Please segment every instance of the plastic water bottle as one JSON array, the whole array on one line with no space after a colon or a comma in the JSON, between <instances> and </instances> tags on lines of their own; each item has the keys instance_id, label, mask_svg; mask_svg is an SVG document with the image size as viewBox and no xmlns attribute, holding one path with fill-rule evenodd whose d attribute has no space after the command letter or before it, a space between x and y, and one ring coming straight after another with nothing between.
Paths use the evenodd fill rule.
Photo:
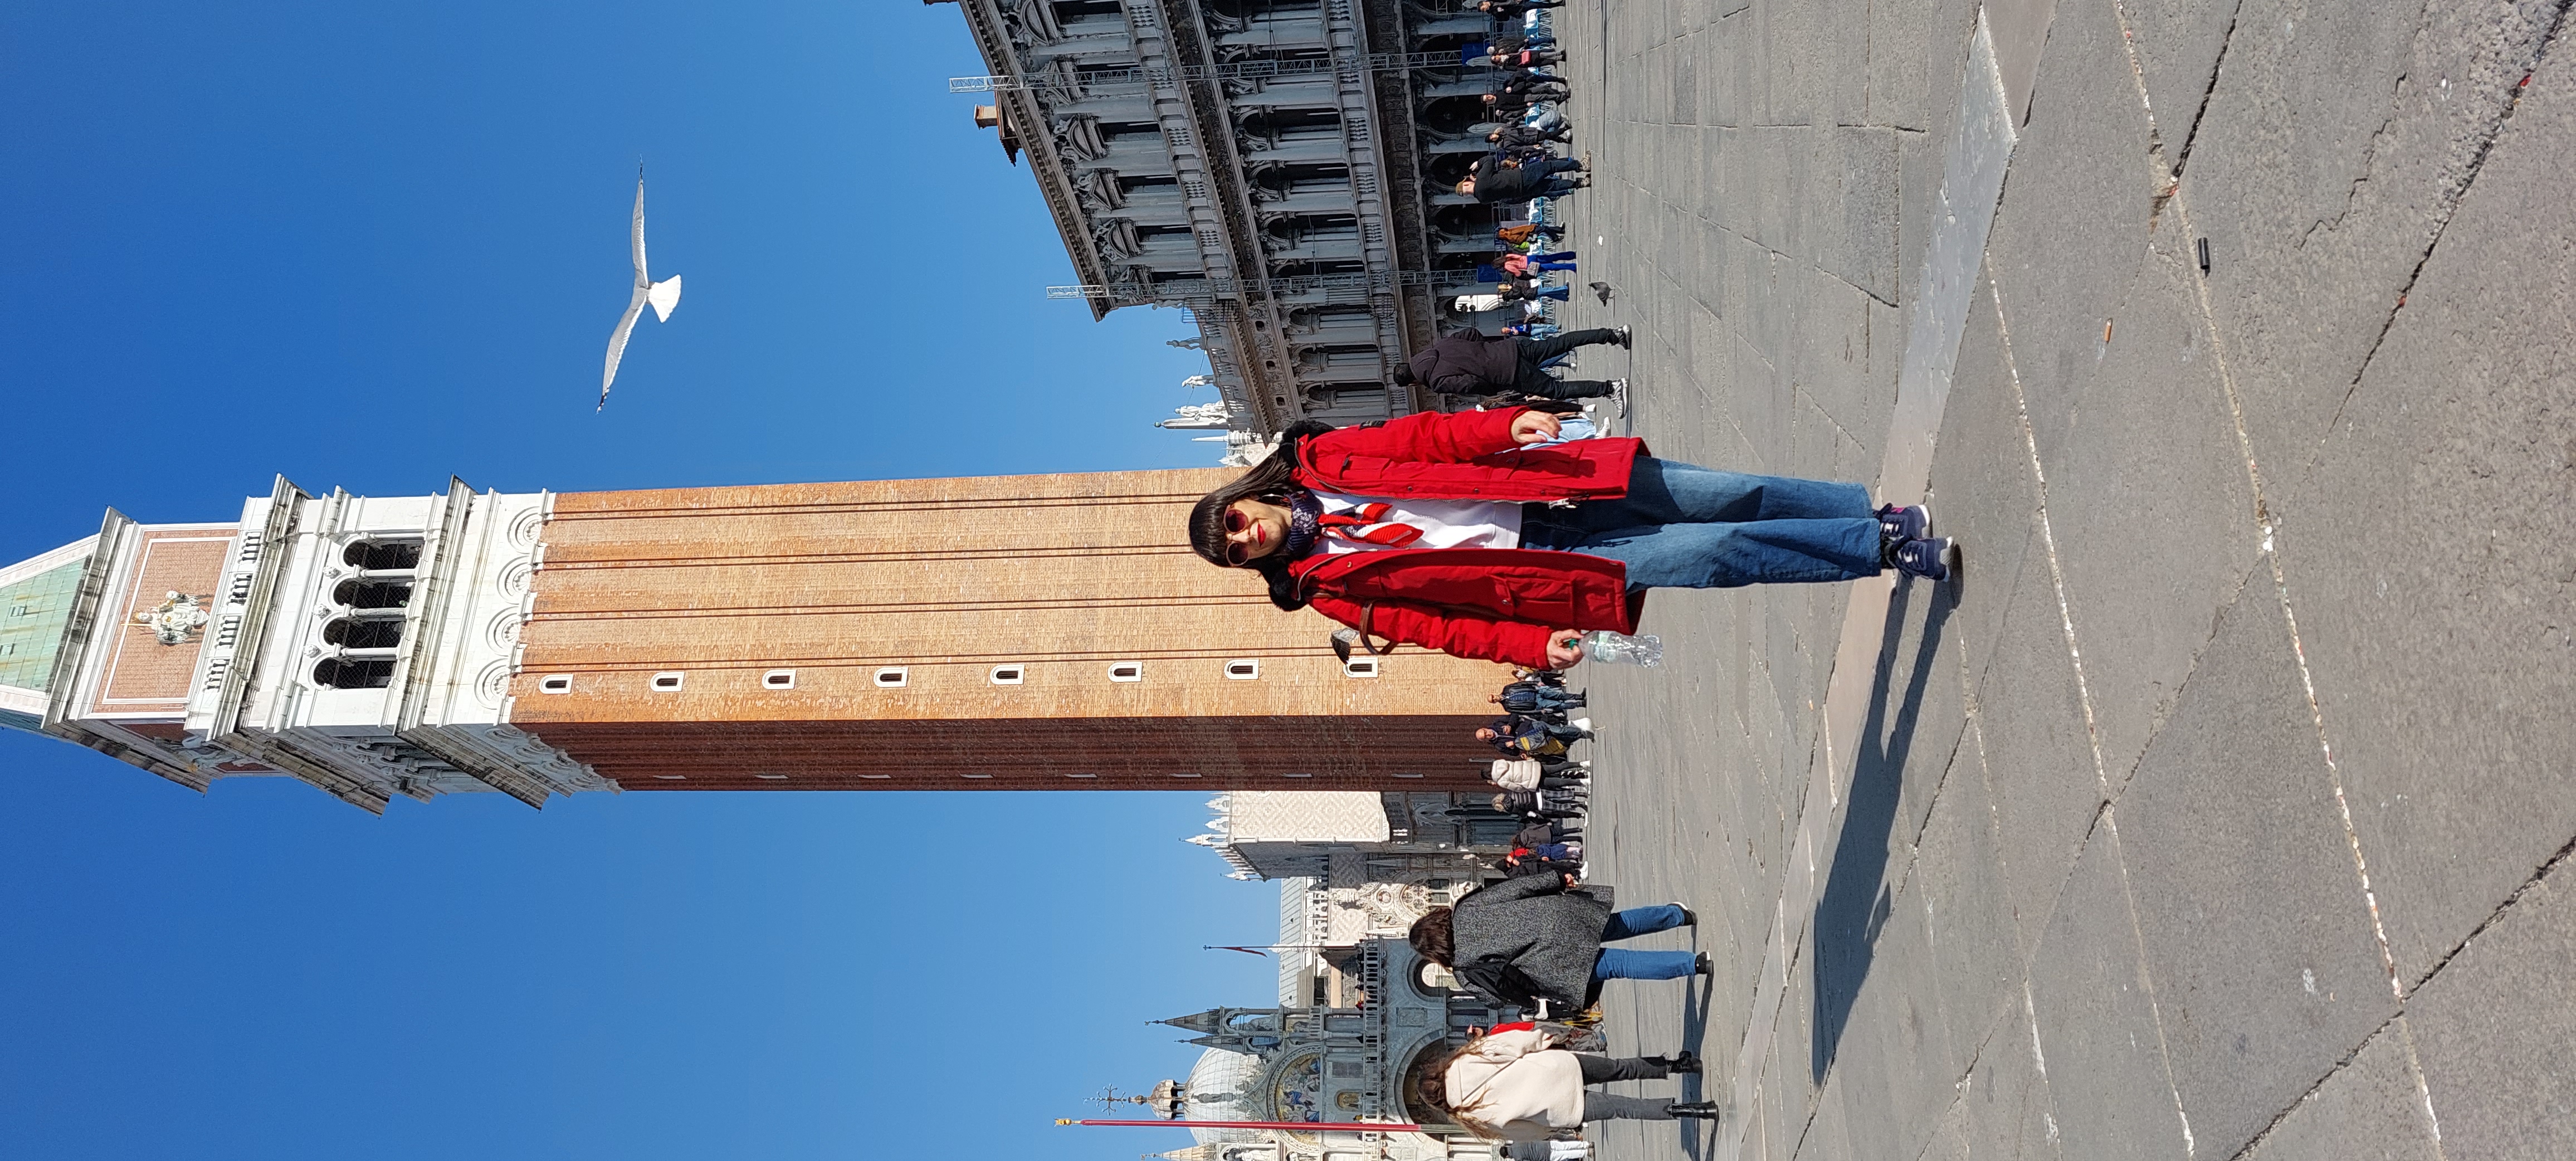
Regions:
<instances>
[{"instance_id":1,"label":"plastic water bottle","mask_svg":"<svg viewBox=\"0 0 2576 1161\"><path fill-rule=\"evenodd\" d=\"M1599 662L1629 664L1652 668L1660 664L1662 651L1660 638L1654 635L1627 635L1605 630L1585 633L1580 639L1581 650L1588 659Z\"/></svg>"}]
</instances>

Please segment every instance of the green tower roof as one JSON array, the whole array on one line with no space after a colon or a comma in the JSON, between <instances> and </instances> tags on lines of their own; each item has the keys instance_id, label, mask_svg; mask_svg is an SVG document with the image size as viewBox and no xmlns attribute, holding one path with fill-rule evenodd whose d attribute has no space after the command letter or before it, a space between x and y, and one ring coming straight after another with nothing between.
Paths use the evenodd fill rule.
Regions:
<instances>
[{"instance_id":1,"label":"green tower roof","mask_svg":"<svg viewBox=\"0 0 2576 1161\"><path fill-rule=\"evenodd\" d=\"M66 636L94 541L93 537L0 570L0 725L33 731L41 727L43 708Z\"/></svg>"}]
</instances>

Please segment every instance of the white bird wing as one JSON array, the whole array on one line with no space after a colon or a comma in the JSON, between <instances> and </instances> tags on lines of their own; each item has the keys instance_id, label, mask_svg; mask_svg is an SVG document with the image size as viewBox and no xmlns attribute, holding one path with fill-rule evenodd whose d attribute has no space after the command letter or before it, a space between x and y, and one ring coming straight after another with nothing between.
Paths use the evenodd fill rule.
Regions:
<instances>
[{"instance_id":1,"label":"white bird wing","mask_svg":"<svg viewBox=\"0 0 2576 1161\"><path fill-rule=\"evenodd\" d=\"M646 301L648 287L639 285L634 290L629 303L611 335L606 355L601 394L597 410L602 410L633 328Z\"/></svg>"},{"instance_id":2,"label":"white bird wing","mask_svg":"<svg viewBox=\"0 0 2576 1161\"><path fill-rule=\"evenodd\" d=\"M644 183L640 172L632 221L631 244L635 283L638 288L650 287L646 254L644 206Z\"/></svg>"}]
</instances>

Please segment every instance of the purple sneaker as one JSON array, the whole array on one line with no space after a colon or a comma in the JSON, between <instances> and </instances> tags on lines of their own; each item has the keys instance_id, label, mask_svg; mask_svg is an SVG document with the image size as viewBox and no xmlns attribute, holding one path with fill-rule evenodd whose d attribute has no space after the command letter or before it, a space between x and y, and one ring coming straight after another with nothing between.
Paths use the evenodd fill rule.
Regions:
<instances>
[{"instance_id":1,"label":"purple sneaker","mask_svg":"<svg viewBox=\"0 0 2576 1161\"><path fill-rule=\"evenodd\" d=\"M1937 582L1948 580L1951 562L1956 550L1954 541L1949 538L1909 539L1896 546L1891 555L1896 568L1904 574Z\"/></svg>"},{"instance_id":2,"label":"purple sneaker","mask_svg":"<svg viewBox=\"0 0 2576 1161\"><path fill-rule=\"evenodd\" d=\"M1898 542L1928 538L1931 534L1932 518L1927 505L1913 505L1909 506L1889 504L1878 508L1875 514L1882 527L1882 534L1885 539Z\"/></svg>"}]
</instances>

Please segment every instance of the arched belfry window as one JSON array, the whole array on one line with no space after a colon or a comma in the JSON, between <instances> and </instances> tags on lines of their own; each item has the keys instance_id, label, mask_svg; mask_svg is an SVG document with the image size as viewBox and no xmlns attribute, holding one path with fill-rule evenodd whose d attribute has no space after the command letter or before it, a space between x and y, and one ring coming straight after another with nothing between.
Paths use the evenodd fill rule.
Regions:
<instances>
[{"instance_id":1,"label":"arched belfry window","mask_svg":"<svg viewBox=\"0 0 2576 1161\"><path fill-rule=\"evenodd\" d=\"M413 586L409 579L362 577L342 581L333 589L332 602L347 608L366 610L389 609L400 610L408 606Z\"/></svg>"},{"instance_id":2,"label":"arched belfry window","mask_svg":"<svg viewBox=\"0 0 2576 1161\"><path fill-rule=\"evenodd\" d=\"M327 622L324 627L323 638L326 643L352 650L391 649L400 644L404 621L398 618L384 617L340 617Z\"/></svg>"},{"instance_id":3,"label":"arched belfry window","mask_svg":"<svg viewBox=\"0 0 2576 1161\"><path fill-rule=\"evenodd\" d=\"M328 688L348 690L385 688L389 686L395 663L389 658L332 657L323 659L316 664L313 673L314 683Z\"/></svg>"},{"instance_id":4,"label":"arched belfry window","mask_svg":"<svg viewBox=\"0 0 2576 1161\"><path fill-rule=\"evenodd\" d=\"M420 539L406 538L364 538L352 541L342 553L344 564L368 572L412 571L418 567L423 547Z\"/></svg>"}]
</instances>

